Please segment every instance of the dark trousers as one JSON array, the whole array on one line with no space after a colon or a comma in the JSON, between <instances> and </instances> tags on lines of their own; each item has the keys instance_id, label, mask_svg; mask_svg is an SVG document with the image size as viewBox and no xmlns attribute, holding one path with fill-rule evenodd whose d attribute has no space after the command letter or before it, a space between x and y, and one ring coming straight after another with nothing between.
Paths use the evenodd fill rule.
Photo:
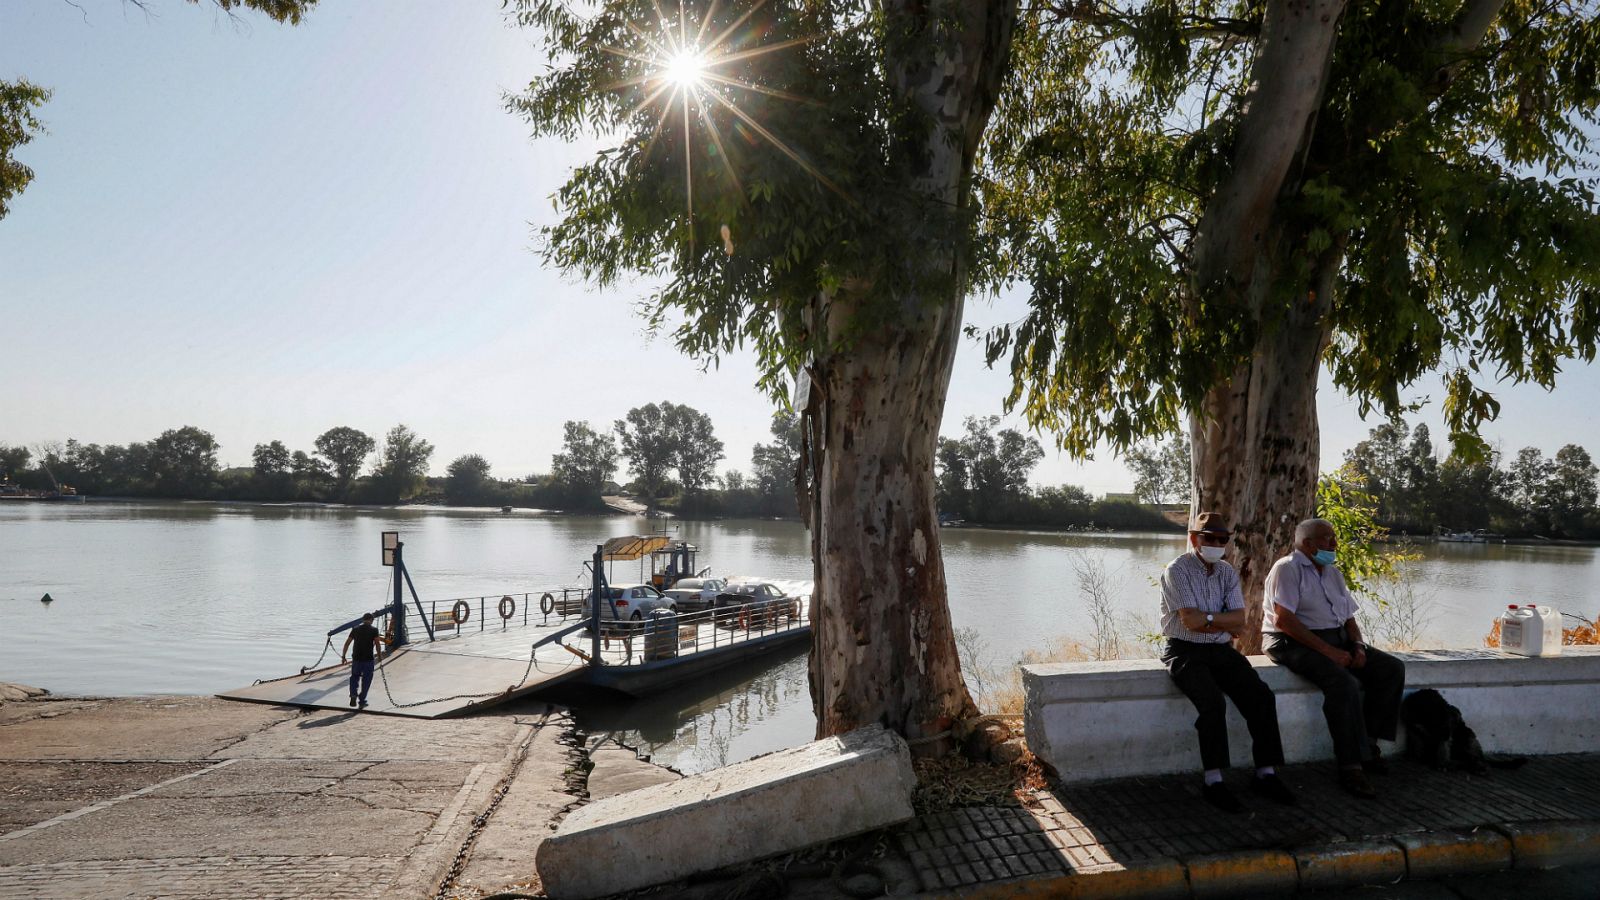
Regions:
<instances>
[{"instance_id":1,"label":"dark trousers","mask_svg":"<svg viewBox=\"0 0 1600 900\"><path fill-rule=\"evenodd\" d=\"M1230 766L1224 696L1232 700L1246 722L1252 738L1254 763L1258 767L1281 765L1284 760L1273 693L1259 677L1247 659L1229 644L1211 644L1169 639L1163 659L1175 684L1193 703L1199 714L1196 721L1203 769L1224 769Z\"/></svg>"},{"instance_id":2,"label":"dark trousers","mask_svg":"<svg viewBox=\"0 0 1600 900\"><path fill-rule=\"evenodd\" d=\"M1266 634L1266 653L1274 661L1316 684L1324 694L1323 712L1330 731L1338 765L1354 766L1371 757L1374 739L1392 740L1396 738L1400 703L1405 678L1403 661L1379 650L1367 648L1365 665L1360 668L1343 668L1323 655L1283 634ZM1312 629L1312 633L1337 648L1349 651L1353 645L1342 628Z\"/></svg>"},{"instance_id":3,"label":"dark trousers","mask_svg":"<svg viewBox=\"0 0 1600 900\"><path fill-rule=\"evenodd\" d=\"M372 660L358 660L351 663L350 686L350 696L363 704L367 703L367 695L373 679L376 663Z\"/></svg>"}]
</instances>

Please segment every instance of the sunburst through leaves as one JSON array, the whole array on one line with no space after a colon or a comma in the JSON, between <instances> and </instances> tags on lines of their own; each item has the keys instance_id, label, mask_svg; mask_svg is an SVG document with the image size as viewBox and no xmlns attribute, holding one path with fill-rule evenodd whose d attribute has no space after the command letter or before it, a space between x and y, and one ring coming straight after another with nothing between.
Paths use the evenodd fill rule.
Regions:
<instances>
[{"instance_id":1,"label":"sunburst through leaves","mask_svg":"<svg viewBox=\"0 0 1600 900\"><path fill-rule=\"evenodd\" d=\"M625 23L628 30L648 52L612 47L605 51L641 65L641 73L610 85L611 90L635 90L642 96L630 114L654 113L645 151L647 157L667 129L681 129L683 137L684 192L690 251L694 245L695 190L694 186L696 133L703 135L734 188L743 196L745 188L728 152L723 128L717 124L717 110L729 116L757 139L766 142L830 190L849 201L850 197L792 146L750 114L739 102L742 91L802 103L816 102L792 92L765 85L735 71L734 65L748 73L750 61L812 41L809 36L744 47L753 30L745 27L766 2L754 3L725 27L712 32L720 2L714 0L698 18L683 4L671 16L656 2L654 24ZM720 228L724 250L731 255L734 246L725 223Z\"/></svg>"}]
</instances>

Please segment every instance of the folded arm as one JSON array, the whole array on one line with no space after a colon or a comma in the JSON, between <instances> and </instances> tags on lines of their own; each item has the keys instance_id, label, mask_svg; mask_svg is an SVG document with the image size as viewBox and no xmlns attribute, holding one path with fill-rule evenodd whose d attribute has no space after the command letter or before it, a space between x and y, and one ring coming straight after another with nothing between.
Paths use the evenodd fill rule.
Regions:
<instances>
[{"instance_id":1,"label":"folded arm","mask_svg":"<svg viewBox=\"0 0 1600 900\"><path fill-rule=\"evenodd\" d=\"M1176 610L1180 622L1186 630L1201 633L1213 633L1228 632L1237 636L1245 627L1245 613L1243 609L1211 613L1214 621L1207 623L1205 618L1207 613L1197 608L1189 607Z\"/></svg>"},{"instance_id":2,"label":"folded arm","mask_svg":"<svg viewBox=\"0 0 1600 900\"><path fill-rule=\"evenodd\" d=\"M1351 654L1328 643L1315 634L1291 611L1278 604L1276 608L1276 623L1279 630L1297 642L1327 657L1342 667L1350 667L1352 659Z\"/></svg>"}]
</instances>

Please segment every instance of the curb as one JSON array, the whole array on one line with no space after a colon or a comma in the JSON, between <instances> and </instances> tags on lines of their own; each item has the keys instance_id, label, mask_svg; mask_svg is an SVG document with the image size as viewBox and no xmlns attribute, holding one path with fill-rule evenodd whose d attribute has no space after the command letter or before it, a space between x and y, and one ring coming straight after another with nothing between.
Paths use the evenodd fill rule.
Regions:
<instances>
[{"instance_id":1,"label":"curb","mask_svg":"<svg viewBox=\"0 0 1600 900\"><path fill-rule=\"evenodd\" d=\"M1282 895L1302 890L1320 890L1488 873L1513 869L1543 869L1600 864L1600 820L1496 823L1478 828L1402 834L1375 839L1315 845L1287 851L1267 849L1192 856L1181 859L1163 857L1077 869L1071 873L990 882L946 892L931 890L917 896L1028 900L1034 898L1224 898L1263 894Z\"/></svg>"},{"instance_id":2,"label":"curb","mask_svg":"<svg viewBox=\"0 0 1600 900\"><path fill-rule=\"evenodd\" d=\"M1546 868L1590 864L1600 860L1600 821L1556 821L1533 823L1509 823L1490 826L1510 839L1515 869Z\"/></svg>"},{"instance_id":3,"label":"curb","mask_svg":"<svg viewBox=\"0 0 1600 900\"><path fill-rule=\"evenodd\" d=\"M1282 850L1255 850L1191 857L1187 863L1191 896L1197 898L1229 898L1244 894L1272 892L1294 892L1298 887L1298 874L1295 858Z\"/></svg>"}]
</instances>

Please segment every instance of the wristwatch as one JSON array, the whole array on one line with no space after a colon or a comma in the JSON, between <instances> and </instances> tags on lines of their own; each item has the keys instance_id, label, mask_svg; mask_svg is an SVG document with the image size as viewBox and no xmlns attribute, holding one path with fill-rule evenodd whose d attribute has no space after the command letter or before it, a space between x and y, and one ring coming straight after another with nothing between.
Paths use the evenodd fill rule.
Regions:
<instances>
[{"instance_id":1,"label":"wristwatch","mask_svg":"<svg viewBox=\"0 0 1600 900\"><path fill-rule=\"evenodd\" d=\"M1205 617L1206 624L1210 626L1214 624L1214 617L1212 613L1207 613Z\"/></svg>"}]
</instances>

